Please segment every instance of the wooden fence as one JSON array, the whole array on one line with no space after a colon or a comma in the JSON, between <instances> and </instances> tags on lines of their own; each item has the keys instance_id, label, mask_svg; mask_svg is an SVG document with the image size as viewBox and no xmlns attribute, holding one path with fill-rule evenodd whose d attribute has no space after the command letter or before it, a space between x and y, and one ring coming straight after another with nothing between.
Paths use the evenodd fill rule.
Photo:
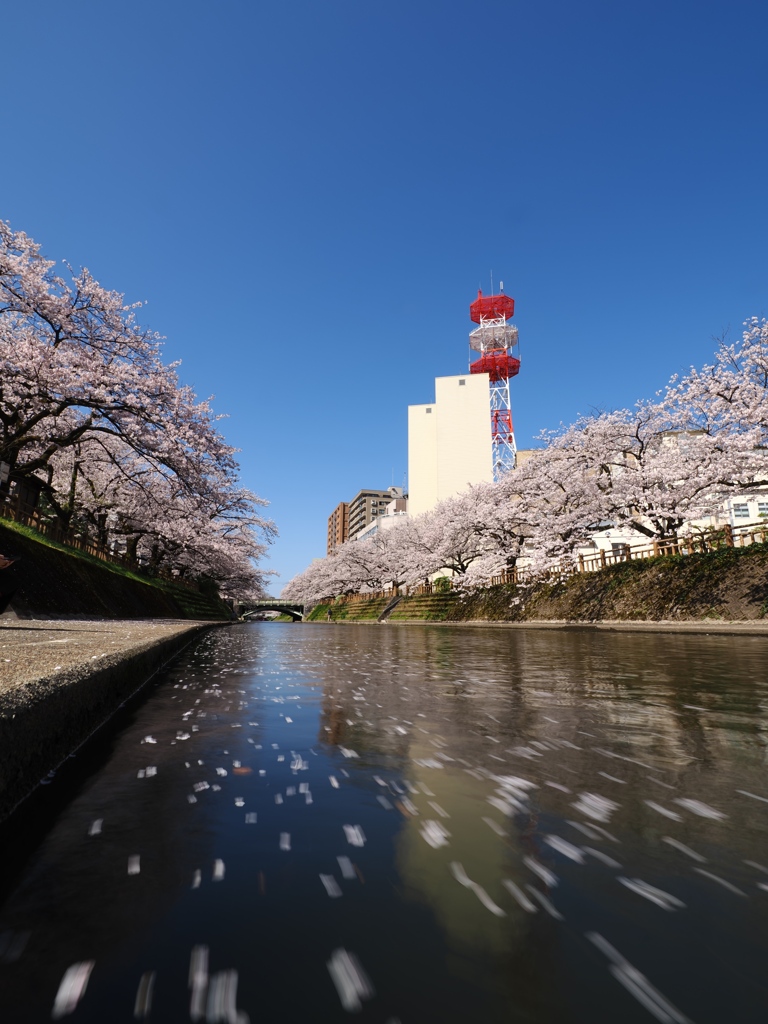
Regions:
<instances>
[{"instance_id":1,"label":"wooden fence","mask_svg":"<svg viewBox=\"0 0 768 1024\"><path fill-rule=\"evenodd\" d=\"M32 528L38 533L60 544L80 551L106 562L118 564L144 575L150 575L141 564L137 564L125 554L103 544L91 536L81 527L64 528L56 517L20 500L17 495L0 497L0 517L13 521ZM198 586L195 582L160 570L151 575L197 590Z\"/></svg>"},{"instance_id":2,"label":"wooden fence","mask_svg":"<svg viewBox=\"0 0 768 1024\"><path fill-rule=\"evenodd\" d=\"M560 566L552 567L543 574L537 574L537 578L559 578L579 573L598 571L608 566L635 560L706 553L723 548L741 548L768 541L768 522L746 524L735 528L729 525L677 536L664 540L655 540L648 545L640 546L625 544L616 545L612 551L601 550L592 555L579 555L570 559L563 559ZM529 570L513 568L491 579L492 584L532 582L533 576Z\"/></svg>"},{"instance_id":3,"label":"wooden fence","mask_svg":"<svg viewBox=\"0 0 768 1024\"><path fill-rule=\"evenodd\" d=\"M725 526L683 535L665 540L656 540L646 546L618 545L611 551L601 550L593 555L579 555L573 558L563 559L560 565L552 568L543 573L515 567L491 577L491 585L531 583L535 580L564 578L577 573L594 572L612 565L642 559L707 553L724 547L739 548L768 542L768 521L735 527ZM434 581L427 581L421 585L402 588L402 592L410 596L445 592L454 588L453 582L446 576ZM396 596L401 592L400 588L387 591L375 591L344 595L335 599L337 603L357 602Z\"/></svg>"}]
</instances>

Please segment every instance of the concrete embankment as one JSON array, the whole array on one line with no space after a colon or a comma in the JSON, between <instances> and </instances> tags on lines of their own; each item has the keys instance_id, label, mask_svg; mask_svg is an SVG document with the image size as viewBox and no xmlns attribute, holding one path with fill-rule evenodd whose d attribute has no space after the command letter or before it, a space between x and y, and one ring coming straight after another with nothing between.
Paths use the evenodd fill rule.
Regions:
<instances>
[{"instance_id":1,"label":"concrete embankment","mask_svg":"<svg viewBox=\"0 0 768 1024\"><path fill-rule=\"evenodd\" d=\"M204 630L220 623L173 620L73 621L5 620L0 625L0 821L51 772L115 712L120 705Z\"/></svg>"}]
</instances>

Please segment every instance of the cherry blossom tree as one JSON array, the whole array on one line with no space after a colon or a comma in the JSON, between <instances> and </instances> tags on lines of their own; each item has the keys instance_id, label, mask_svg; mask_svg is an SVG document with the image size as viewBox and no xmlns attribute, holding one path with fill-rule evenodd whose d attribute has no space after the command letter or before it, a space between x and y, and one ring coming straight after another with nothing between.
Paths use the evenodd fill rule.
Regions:
<instances>
[{"instance_id":1,"label":"cherry blossom tree","mask_svg":"<svg viewBox=\"0 0 768 1024\"><path fill-rule=\"evenodd\" d=\"M640 401L632 408L581 416L574 424L540 435L541 449L498 483L481 484L438 504L434 509L389 532L384 540L346 543L332 560L321 560L289 585L298 600L300 594L325 596L398 581L413 585L447 571L459 587L487 585L493 577L519 564L536 573L573 560L577 548L606 527L620 527L648 542L673 539L685 524L718 512L726 495L768 486L768 320L750 319L738 344L721 343L714 362L674 380L651 401Z\"/></svg>"},{"instance_id":2,"label":"cherry blossom tree","mask_svg":"<svg viewBox=\"0 0 768 1024\"><path fill-rule=\"evenodd\" d=\"M56 453L78 443L84 436L99 433L119 438L141 456L185 479L200 472L200 459L225 471L234 469L233 449L223 441L208 403L198 401L191 389L179 383L175 365L162 364L159 336L138 324L134 315L138 305L126 305L121 295L103 288L85 269L77 273L68 268L69 281L54 273L54 263L42 257L39 247L22 232L13 232L5 222L0 222L0 458L10 469L10 480L34 479L49 494L52 489L47 470Z\"/></svg>"},{"instance_id":3,"label":"cherry blossom tree","mask_svg":"<svg viewBox=\"0 0 768 1024\"><path fill-rule=\"evenodd\" d=\"M276 530L260 511L267 502L239 486L235 450L224 440L209 402L200 400L177 376L177 364L163 364L159 336L136 321L137 304L128 305L119 293L105 289L85 270L76 272L67 266L63 277L29 237L0 221L0 459L9 469L9 486L28 484L43 495L46 507L67 527L87 527L103 545L124 545L130 558L154 569L202 577L257 592L263 585L264 573L255 566Z\"/></svg>"},{"instance_id":4,"label":"cherry blossom tree","mask_svg":"<svg viewBox=\"0 0 768 1024\"><path fill-rule=\"evenodd\" d=\"M722 474L724 484L736 488L751 487L756 476L764 476L766 469L765 453L768 449L768 320L754 317L745 322L740 342L729 344L722 338L714 362L699 369L693 368L681 378L671 380L666 397L670 418L676 429L706 436L718 444L729 460L726 472Z\"/></svg>"}]
</instances>

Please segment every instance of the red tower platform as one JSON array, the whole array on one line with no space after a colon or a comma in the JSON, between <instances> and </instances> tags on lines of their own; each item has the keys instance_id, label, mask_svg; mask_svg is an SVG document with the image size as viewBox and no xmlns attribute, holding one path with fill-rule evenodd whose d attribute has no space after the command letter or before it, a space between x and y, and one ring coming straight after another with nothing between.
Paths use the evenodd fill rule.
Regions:
<instances>
[{"instance_id":1,"label":"red tower platform","mask_svg":"<svg viewBox=\"0 0 768 1024\"><path fill-rule=\"evenodd\" d=\"M470 356L470 374L488 373L489 377L491 431L494 481L497 481L515 467L516 447L512 420L509 381L519 373L521 360L511 354L511 350L518 342L518 329L507 322L514 314L514 299L502 293L485 296L478 290L478 297L470 306L470 319L479 326L469 334ZM479 352L479 357L472 362L472 355Z\"/></svg>"}]
</instances>

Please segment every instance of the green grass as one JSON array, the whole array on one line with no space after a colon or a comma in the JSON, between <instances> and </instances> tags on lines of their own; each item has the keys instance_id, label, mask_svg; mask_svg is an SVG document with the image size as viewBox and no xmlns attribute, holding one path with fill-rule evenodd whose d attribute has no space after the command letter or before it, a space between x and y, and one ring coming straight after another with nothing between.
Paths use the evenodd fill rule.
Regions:
<instances>
[{"instance_id":1,"label":"green grass","mask_svg":"<svg viewBox=\"0 0 768 1024\"><path fill-rule=\"evenodd\" d=\"M440 593L431 595L417 595L403 598L387 619L393 621L444 621L459 599L457 595L449 593ZM327 601L315 606L307 617L306 621L334 621L367 622L377 621L391 599L385 597L363 601L343 602Z\"/></svg>"},{"instance_id":2,"label":"green grass","mask_svg":"<svg viewBox=\"0 0 768 1024\"><path fill-rule=\"evenodd\" d=\"M156 586L166 590L165 582L139 573L120 563L103 560L86 552L66 545L52 539L30 527L11 520L0 519L0 527L19 534L41 545L54 549L74 558L105 568L122 576L152 586Z\"/></svg>"},{"instance_id":3,"label":"green grass","mask_svg":"<svg viewBox=\"0 0 768 1024\"><path fill-rule=\"evenodd\" d=\"M150 587L170 595L179 607L191 618L229 618L229 608L217 597L202 594L198 591L170 581L146 575L117 562L103 560L86 552L63 544L48 537L31 527L8 520L0 518L0 535L2 530L14 533L39 546L57 551L66 557L111 573L124 579Z\"/></svg>"}]
</instances>

